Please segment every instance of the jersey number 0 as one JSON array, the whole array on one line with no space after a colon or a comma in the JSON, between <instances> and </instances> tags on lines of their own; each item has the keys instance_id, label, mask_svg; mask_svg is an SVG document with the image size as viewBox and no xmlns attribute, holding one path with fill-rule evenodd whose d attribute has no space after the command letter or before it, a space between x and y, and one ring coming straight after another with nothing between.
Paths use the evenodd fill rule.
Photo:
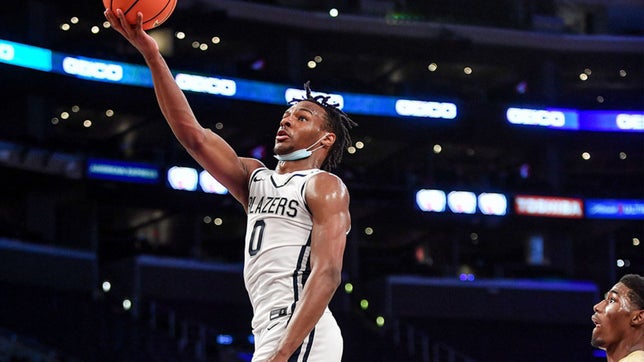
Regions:
<instances>
[{"instance_id":1,"label":"jersey number 0","mask_svg":"<svg viewBox=\"0 0 644 362\"><path fill-rule=\"evenodd\" d=\"M248 246L248 251L250 256L253 256L257 254L261 248L262 240L265 227L265 220L259 220L255 222L253 227Z\"/></svg>"}]
</instances>

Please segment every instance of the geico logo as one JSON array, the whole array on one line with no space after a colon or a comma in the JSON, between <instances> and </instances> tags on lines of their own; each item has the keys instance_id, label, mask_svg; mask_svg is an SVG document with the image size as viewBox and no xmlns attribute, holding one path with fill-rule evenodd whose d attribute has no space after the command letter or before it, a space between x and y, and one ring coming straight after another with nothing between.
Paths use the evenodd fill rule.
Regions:
<instances>
[{"instance_id":1,"label":"geico logo","mask_svg":"<svg viewBox=\"0 0 644 362\"><path fill-rule=\"evenodd\" d=\"M311 92L311 96L314 97L320 96L329 97L327 103L332 105L336 105L337 108L342 109L344 108L344 100L343 96L336 94L329 94L318 92ZM287 103L293 100L298 100L306 98L306 93L304 90L289 88L285 92L285 99Z\"/></svg>"},{"instance_id":2,"label":"geico logo","mask_svg":"<svg viewBox=\"0 0 644 362\"><path fill-rule=\"evenodd\" d=\"M454 119L457 115L457 108L455 104L450 103L417 101L400 99L402 100L396 100L395 109L398 115L405 116L426 117L435 118Z\"/></svg>"},{"instance_id":3,"label":"geico logo","mask_svg":"<svg viewBox=\"0 0 644 362\"><path fill-rule=\"evenodd\" d=\"M76 75L98 79L106 79L112 81L120 81L123 77L123 71L122 67L118 65L84 60L70 57L65 57L63 60L63 69L67 74Z\"/></svg>"},{"instance_id":4,"label":"geico logo","mask_svg":"<svg viewBox=\"0 0 644 362\"><path fill-rule=\"evenodd\" d=\"M507 119L510 123L517 124L560 127L565 126L565 115L559 111L553 111L539 110L515 108L508 108L506 113Z\"/></svg>"},{"instance_id":5,"label":"geico logo","mask_svg":"<svg viewBox=\"0 0 644 362\"><path fill-rule=\"evenodd\" d=\"M15 51L14 47L8 44L0 44L0 59L8 61L13 59L15 56Z\"/></svg>"},{"instance_id":6,"label":"geico logo","mask_svg":"<svg viewBox=\"0 0 644 362\"><path fill-rule=\"evenodd\" d=\"M227 96L234 96L236 93L236 83L232 80L207 77L178 73L175 79L178 85L182 89L197 92L222 95Z\"/></svg>"},{"instance_id":7,"label":"geico logo","mask_svg":"<svg viewBox=\"0 0 644 362\"><path fill-rule=\"evenodd\" d=\"M644 115L630 114L618 114L616 118L616 124L619 129L632 130L644 130Z\"/></svg>"}]
</instances>

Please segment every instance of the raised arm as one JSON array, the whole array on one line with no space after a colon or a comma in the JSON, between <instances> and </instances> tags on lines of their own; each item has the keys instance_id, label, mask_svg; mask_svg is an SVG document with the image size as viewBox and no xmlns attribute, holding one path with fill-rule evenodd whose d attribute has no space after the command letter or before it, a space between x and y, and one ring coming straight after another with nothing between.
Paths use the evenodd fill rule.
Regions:
<instances>
[{"instance_id":1,"label":"raised arm","mask_svg":"<svg viewBox=\"0 0 644 362\"><path fill-rule=\"evenodd\" d=\"M262 165L258 160L247 158L240 158L228 143L215 133L201 126L195 116L183 92L178 86L168 66L159 51L158 43L142 29L142 13L137 14L137 25L128 24L122 11L118 8L115 13L109 10L105 10L105 15L113 28L127 39L142 55L151 72L156 96L161 110L175 136L193 158L216 179L225 186L234 197L246 208L248 192L248 179L251 172Z\"/></svg>"},{"instance_id":2,"label":"raised arm","mask_svg":"<svg viewBox=\"0 0 644 362\"><path fill-rule=\"evenodd\" d=\"M311 272L304 287L301 299L297 303L294 313L276 351L269 361L274 362L286 361L303 341L317 323L328 305L341 282L341 274L346 238L351 222L349 210L349 194L343 182L334 175L324 172L317 175L310 180L306 189L306 199L313 216L313 226L311 238Z\"/></svg>"}]
</instances>

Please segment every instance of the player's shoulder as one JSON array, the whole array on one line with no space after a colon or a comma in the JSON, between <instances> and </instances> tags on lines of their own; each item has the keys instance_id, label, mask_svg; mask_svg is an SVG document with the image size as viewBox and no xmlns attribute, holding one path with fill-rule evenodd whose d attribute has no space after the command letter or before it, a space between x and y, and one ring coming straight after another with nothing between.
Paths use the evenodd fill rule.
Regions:
<instances>
[{"instance_id":1,"label":"player's shoulder","mask_svg":"<svg viewBox=\"0 0 644 362\"><path fill-rule=\"evenodd\" d=\"M253 174L263 169L266 169L266 166L260 161L258 159L245 157L239 157L240 162L242 163L249 177Z\"/></svg>"},{"instance_id":2,"label":"player's shoulder","mask_svg":"<svg viewBox=\"0 0 644 362\"><path fill-rule=\"evenodd\" d=\"M346 193L346 186L341 178L337 175L331 172L323 170L320 170L311 176L309 183L312 187L317 188L321 188L330 189L336 188L344 190Z\"/></svg>"}]
</instances>

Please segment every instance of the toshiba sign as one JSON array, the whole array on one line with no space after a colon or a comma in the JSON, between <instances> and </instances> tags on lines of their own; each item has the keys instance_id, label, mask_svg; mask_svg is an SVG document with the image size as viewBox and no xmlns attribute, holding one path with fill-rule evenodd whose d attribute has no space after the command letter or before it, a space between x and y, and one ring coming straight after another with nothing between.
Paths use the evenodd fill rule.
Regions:
<instances>
[{"instance_id":1,"label":"toshiba sign","mask_svg":"<svg viewBox=\"0 0 644 362\"><path fill-rule=\"evenodd\" d=\"M521 215L568 218L581 218L584 216L583 207L583 203L581 199L573 198L530 196L521 195L515 197L515 213Z\"/></svg>"}]
</instances>

